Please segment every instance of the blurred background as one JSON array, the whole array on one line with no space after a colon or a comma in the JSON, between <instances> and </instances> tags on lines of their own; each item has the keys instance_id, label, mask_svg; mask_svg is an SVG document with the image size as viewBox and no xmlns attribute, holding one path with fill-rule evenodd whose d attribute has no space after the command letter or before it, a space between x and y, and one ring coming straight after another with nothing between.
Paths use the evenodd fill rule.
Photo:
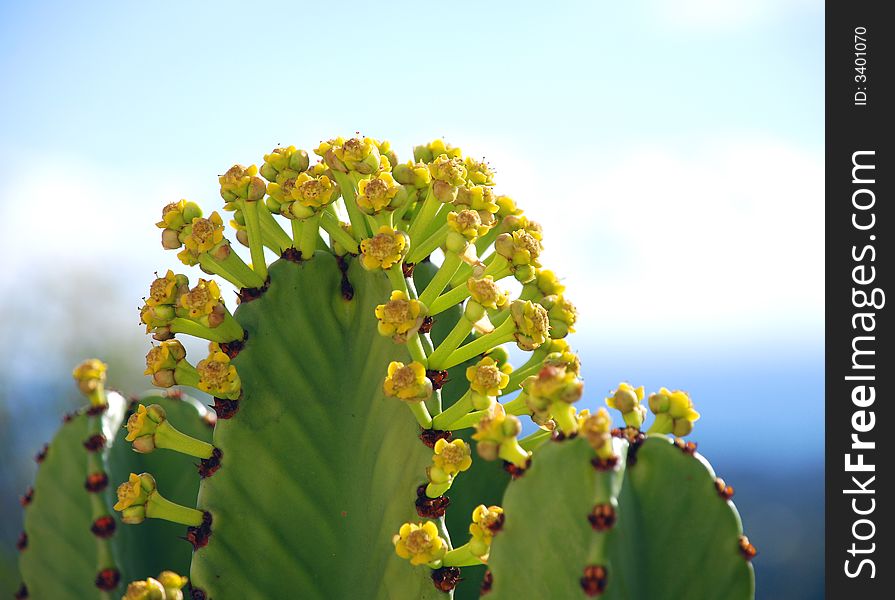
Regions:
<instances>
[{"instance_id":1,"label":"blurred background","mask_svg":"<svg viewBox=\"0 0 895 600\"><path fill-rule=\"evenodd\" d=\"M734 485L746 532L760 552L755 560L759 598L804 599L823 597L823 42L823 3L819 0L646 0L639 2L475 3L458 0L430 8L421 3L289 3L173 2L134 3L0 2L0 258L0 595L7 597L17 585L15 541L22 524L18 498L34 475L33 455L55 430L61 414L80 403L69 375L74 363L93 354L110 363L110 384L134 392L149 386L141 371L149 342L138 323L138 308L155 271L179 265L159 244L155 223L164 204L184 197L219 210L216 176L234 163L255 164L277 144L314 148L322 138L360 133L391 140L404 160L414 145L442 137L496 168L499 192L513 196L546 229L545 265L561 273L582 315L572 342L583 357L588 403L596 404L623 379L652 390L662 385L689 390L703 416L693 436L721 476Z\"/></svg>"}]
</instances>

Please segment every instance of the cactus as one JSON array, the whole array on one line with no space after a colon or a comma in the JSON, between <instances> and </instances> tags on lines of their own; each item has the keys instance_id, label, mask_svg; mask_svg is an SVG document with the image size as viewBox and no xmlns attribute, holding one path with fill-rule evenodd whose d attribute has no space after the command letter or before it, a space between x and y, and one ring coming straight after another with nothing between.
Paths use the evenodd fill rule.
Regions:
<instances>
[{"instance_id":1,"label":"cactus","mask_svg":"<svg viewBox=\"0 0 895 600\"><path fill-rule=\"evenodd\" d=\"M26 513L22 598L182 598L187 589L193 599L264 598L351 599L469 598L488 593L494 598L752 598L752 547L743 535L729 489L684 438L699 417L687 393L663 388L646 399L644 390L624 383L604 401L624 422L614 429L606 408L585 407L579 360L566 341L577 315L556 275L541 267L542 231L508 197L495 195L492 169L440 140L415 148L412 160L401 164L388 143L362 137L324 141L315 150L320 162L291 146L266 154L261 168L234 166L219 177L223 207L252 261L245 262L224 235L224 218L183 199L165 206L160 223L162 245L205 274L191 285L187 276L169 271L155 278L139 315L157 343L146 356L147 372L157 387L189 386L212 396L214 415L177 391L130 401L103 388L104 365L90 360L74 372L90 405L72 417L49 446ZM206 339L209 354L191 361L177 335ZM98 472L119 486L85 492L82 478ZM239 307L231 313L214 276L237 287ZM508 344L526 354L512 367ZM80 446L102 430L90 453ZM522 436L522 420L533 422L533 432ZM655 418L646 432L647 405Z\"/></svg>"}]
</instances>

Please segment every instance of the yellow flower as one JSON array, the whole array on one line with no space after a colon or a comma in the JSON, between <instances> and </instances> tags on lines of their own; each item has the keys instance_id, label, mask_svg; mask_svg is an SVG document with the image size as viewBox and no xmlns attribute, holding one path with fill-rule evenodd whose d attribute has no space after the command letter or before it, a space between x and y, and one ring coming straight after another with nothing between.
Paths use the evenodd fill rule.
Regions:
<instances>
[{"instance_id":1,"label":"yellow flower","mask_svg":"<svg viewBox=\"0 0 895 600\"><path fill-rule=\"evenodd\" d=\"M155 579L150 577L145 580L131 582L128 586L122 600L167 600L166 590L162 583Z\"/></svg>"},{"instance_id":2,"label":"yellow flower","mask_svg":"<svg viewBox=\"0 0 895 600\"><path fill-rule=\"evenodd\" d=\"M309 163L308 153L303 150L298 150L293 146L276 148L270 153L264 155L264 162L260 170L260 174L269 181L281 184L288 180L293 180L301 172L307 170Z\"/></svg>"},{"instance_id":3,"label":"yellow flower","mask_svg":"<svg viewBox=\"0 0 895 600\"><path fill-rule=\"evenodd\" d=\"M497 309L504 306L508 300L507 292L498 287L493 277L490 275L480 279L470 278L467 281L467 287L473 300L486 308Z\"/></svg>"},{"instance_id":4,"label":"yellow flower","mask_svg":"<svg viewBox=\"0 0 895 600\"><path fill-rule=\"evenodd\" d=\"M643 400L645 388L641 386L635 389L628 383L622 382L610 397L605 398L606 405L623 413L629 412Z\"/></svg>"},{"instance_id":5,"label":"yellow flower","mask_svg":"<svg viewBox=\"0 0 895 600\"><path fill-rule=\"evenodd\" d=\"M383 172L371 178L360 180L358 184L358 195L356 199L359 208L366 214L375 214L389 207L392 201L399 191L399 187L391 174L387 172Z\"/></svg>"},{"instance_id":6,"label":"yellow flower","mask_svg":"<svg viewBox=\"0 0 895 600\"><path fill-rule=\"evenodd\" d=\"M381 226L375 236L363 240L360 245L362 266L367 270L388 269L402 260L407 251L409 244L407 234L402 231L395 230L387 226Z\"/></svg>"},{"instance_id":7,"label":"yellow flower","mask_svg":"<svg viewBox=\"0 0 895 600\"><path fill-rule=\"evenodd\" d=\"M409 402L419 402L425 400L431 396L433 390L431 381L426 376L426 368L420 363L415 361L406 365L401 362L394 361L389 364L387 374L383 384L384 393L388 396Z\"/></svg>"},{"instance_id":8,"label":"yellow flower","mask_svg":"<svg viewBox=\"0 0 895 600\"><path fill-rule=\"evenodd\" d=\"M433 463L436 468L449 478L461 472L468 470L472 464L471 451L470 447L461 439L457 439L450 442L442 438L436 442L434 448Z\"/></svg>"},{"instance_id":9,"label":"yellow flower","mask_svg":"<svg viewBox=\"0 0 895 600\"><path fill-rule=\"evenodd\" d=\"M456 157L451 158L446 154L439 154L428 166L432 179L444 182L452 186L459 186L465 183L467 174L466 169L460 158Z\"/></svg>"},{"instance_id":10,"label":"yellow flower","mask_svg":"<svg viewBox=\"0 0 895 600\"><path fill-rule=\"evenodd\" d=\"M335 148L342 146L345 142L344 138L340 137L338 137L325 141L321 141L317 148L314 151L318 156L323 157L327 154L326 153Z\"/></svg>"},{"instance_id":11,"label":"yellow flower","mask_svg":"<svg viewBox=\"0 0 895 600\"><path fill-rule=\"evenodd\" d=\"M114 510L121 511L131 506L145 503L146 497L143 488L143 483L141 477L134 473L130 473L128 481L119 485L116 492L117 496L117 502L113 507Z\"/></svg>"},{"instance_id":12,"label":"yellow flower","mask_svg":"<svg viewBox=\"0 0 895 600\"><path fill-rule=\"evenodd\" d=\"M526 265L530 265L537 268L541 266L538 260L540 254L542 250L542 246L538 238L525 229L520 229L510 233L501 234L495 242L495 251L516 266Z\"/></svg>"},{"instance_id":13,"label":"yellow flower","mask_svg":"<svg viewBox=\"0 0 895 600\"><path fill-rule=\"evenodd\" d=\"M585 436L589 443L601 458L607 458L612 454L611 435L612 421L608 412L605 408L601 407L594 413L585 415L585 410L580 414L578 420L581 434Z\"/></svg>"},{"instance_id":14,"label":"yellow flower","mask_svg":"<svg viewBox=\"0 0 895 600\"><path fill-rule=\"evenodd\" d=\"M452 230L460 234L469 241L475 241L478 237L487 233L490 228L482 223L481 217L477 211L473 210L462 210L459 212L450 212L447 216L447 223Z\"/></svg>"},{"instance_id":15,"label":"yellow flower","mask_svg":"<svg viewBox=\"0 0 895 600\"><path fill-rule=\"evenodd\" d=\"M200 278L196 286L192 289L180 296L179 303L181 307L187 311L190 318L196 319L210 315L215 308L221 304L221 293L219 287L215 281L202 279Z\"/></svg>"},{"instance_id":16,"label":"yellow flower","mask_svg":"<svg viewBox=\"0 0 895 600\"><path fill-rule=\"evenodd\" d=\"M446 552L446 543L439 535L436 525L430 521L418 524L406 523L401 526L398 534L393 537L393 543L398 556L405 559L409 559L412 565L422 565L441 560Z\"/></svg>"},{"instance_id":17,"label":"yellow flower","mask_svg":"<svg viewBox=\"0 0 895 600\"><path fill-rule=\"evenodd\" d=\"M291 191L291 197L301 205L307 208L316 209L327 205L333 201L336 197L338 189L326 175L313 176L303 171L296 179Z\"/></svg>"},{"instance_id":18,"label":"yellow flower","mask_svg":"<svg viewBox=\"0 0 895 600\"><path fill-rule=\"evenodd\" d=\"M169 269L166 273L164 277L157 277L150 285L149 295L144 302L149 306L167 305L174 304L178 296L183 290L184 286L188 285L188 278L184 275L175 275L173 271Z\"/></svg>"},{"instance_id":19,"label":"yellow flower","mask_svg":"<svg viewBox=\"0 0 895 600\"><path fill-rule=\"evenodd\" d=\"M477 185L492 186L495 184L494 179L494 174L489 165L484 161L478 161L470 157L466 157L464 162L468 175L468 180L472 183Z\"/></svg>"},{"instance_id":20,"label":"yellow flower","mask_svg":"<svg viewBox=\"0 0 895 600\"><path fill-rule=\"evenodd\" d=\"M435 139L427 145L427 149L431 152L432 156L438 156L442 154L445 154L451 158L460 158L462 155L462 150L458 147L453 146L447 143L442 139Z\"/></svg>"},{"instance_id":21,"label":"yellow flower","mask_svg":"<svg viewBox=\"0 0 895 600\"><path fill-rule=\"evenodd\" d=\"M583 382L572 372L561 366L545 365L537 374L526 379L522 385L524 391L527 406L537 415L542 418L549 416L552 405L559 402L570 404L579 401L583 393Z\"/></svg>"},{"instance_id":22,"label":"yellow flower","mask_svg":"<svg viewBox=\"0 0 895 600\"><path fill-rule=\"evenodd\" d=\"M509 379L509 375L500 368L495 360L489 357L485 357L479 361L476 365L468 367L466 371L466 376L470 384L470 389L485 396L497 396L508 385Z\"/></svg>"},{"instance_id":23,"label":"yellow flower","mask_svg":"<svg viewBox=\"0 0 895 600\"><path fill-rule=\"evenodd\" d=\"M560 366L565 367L567 371L580 375L580 357L570 350L566 349L562 351L554 351L549 353L544 360L544 365Z\"/></svg>"},{"instance_id":24,"label":"yellow flower","mask_svg":"<svg viewBox=\"0 0 895 600\"><path fill-rule=\"evenodd\" d=\"M126 441L132 442L144 436L154 436L159 424L166 419L166 412L160 405L156 404L150 405L148 408L142 404L139 404L136 411L128 418L126 425L127 432Z\"/></svg>"},{"instance_id":25,"label":"yellow flower","mask_svg":"<svg viewBox=\"0 0 895 600\"><path fill-rule=\"evenodd\" d=\"M431 175L426 164L422 162L418 162L408 161L407 163L399 164L394 167L393 172L393 176L398 183L406 185L411 185L419 189L426 188L431 181Z\"/></svg>"},{"instance_id":26,"label":"yellow flower","mask_svg":"<svg viewBox=\"0 0 895 600\"><path fill-rule=\"evenodd\" d=\"M516 416L507 414L502 404L496 402L489 412L482 417L476 425L476 431L471 435L472 439L482 442L486 441L499 443L507 439L517 436L521 430L521 424Z\"/></svg>"},{"instance_id":27,"label":"yellow flower","mask_svg":"<svg viewBox=\"0 0 895 600\"><path fill-rule=\"evenodd\" d=\"M458 191L456 202L457 205L465 206L485 214L494 214L498 212L499 207L491 190L491 188L482 186L472 186L470 187L461 187Z\"/></svg>"},{"instance_id":28,"label":"yellow flower","mask_svg":"<svg viewBox=\"0 0 895 600\"><path fill-rule=\"evenodd\" d=\"M425 316L424 304L415 299L410 299L403 291L395 290L391 293L389 301L376 307L373 312L378 320L378 330L381 335L386 336L398 337L401 339L405 339L417 331L421 325Z\"/></svg>"},{"instance_id":29,"label":"yellow flower","mask_svg":"<svg viewBox=\"0 0 895 600\"><path fill-rule=\"evenodd\" d=\"M189 226L185 229L186 235L183 240L185 249L177 255L179 259L189 266L198 263L198 255L210 251L223 241L224 228L222 219L216 211L207 218L195 218Z\"/></svg>"},{"instance_id":30,"label":"yellow flower","mask_svg":"<svg viewBox=\"0 0 895 600\"><path fill-rule=\"evenodd\" d=\"M491 506L479 505L474 510L472 516L472 522L468 530L472 537L469 544L470 552L486 561L495 532L499 530L502 526L504 521L504 513L502 508L498 506Z\"/></svg>"},{"instance_id":31,"label":"yellow flower","mask_svg":"<svg viewBox=\"0 0 895 600\"><path fill-rule=\"evenodd\" d=\"M535 349L548 340L549 320L546 310L540 305L525 301L515 300L510 307L511 314L516 326L515 338L520 349L529 351Z\"/></svg>"},{"instance_id":32,"label":"yellow flower","mask_svg":"<svg viewBox=\"0 0 895 600\"><path fill-rule=\"evenodd\" d=\"M555 295L560 295L565 291L565 287L559 280L553 271L545 269L538 271L534 282L538 289L544 296Z\"/></svg>"},{"instance_id":33,"label":"yellow flower","mask_svg":"<svg viewBox=\"0 0 895 600\"><path fill-rule=\"evenodd\" d=\"M223 175L219 177L220 193L223 198L228 204L240 199L251 201L256 201L262 198L266 190L266 184L257 176L258 168L254 165L247 167L237 164L232 167Z\"/></svg>"},{"instance_id":34,"label":"yellow flower","mask_svg":"<svg viewBox=\"0 0 895 600\"><path fill-rule=\"evenodd\" d=\"M147 369L144 371L144 375L153 375L164 370L173 370L176 366L177 362L183 359L186 353L185 349L181 343L175 339L162 341L158 346L151 348L146 357L146 363Z\"/></svg>"},{"instance_id":35,"label":"yellow flower","mask_svg":"<svg viewBox=\"0 0 895 600\"><path fill-rule=\"evenodd\" d=\"M499 217L516 216L522 214L522 210L518 208L513 199L505 195L500 195L495 200L495 202L498 206L498 210L497 214Z\"/></svg>"},{"instance_id":36,"label":"yellow flower","mask_svg":"<svg viewBox=\"0 0 895 600\"><path fill-rule=\"evenodd\" d=\"M94 358L85 360L73 369L72 375L83 394L89 394L97 390L105 381L106 377L107 365L99 360Z\"/></svg>"},{"instance_id":37,"label":"yellow flower","mask_svg":"<svg viewBox=\"0 0 895 600\"><path fill-rule=\"evenodd\" d=\"M163 571L158 575L157 579L165 588L167 595L166 600L177 600L178 598L182 598L182 593L179 595L177 594L189 581L187 577L178 574L172 571Z\"/></svg>"},{"instance_id":38,"label":"yellow flower","mask_svg":"<svg viewBox=\"0 0 895 600\"><path fill-rule=\"evenodd\" d=\"M192 222L194 218L203 216L201 209L197 204L182 199L177 202L173 202L166 205L162 211L162 220L156 223L157 228L179 231L188 223Z\"/></svg>"},{"instance_id":39,"label":"yellow flower","mask_svg":"<svg viewBox=\"0 0 895 600\"><path fill-rule=\"evenodd\" d=\"M557 338L562 338L575 331L574 326L577 320L577 310L575 306L562 295L548 295L541 299L539 303L547 309L551 328L551 336Z\"/></svg>"},{"instance_id":40,"label":"yellow flower","mask_svg":"<svg viewBox=\"0 0 895 600\"><path fill-rule=\"evenodd\" d=\"M334 154L350 168L353 163L360 162L370 156L376 146L372 138L366 137L362 139L358 138L352 138L347 140L337 147L333 148Z\"/></svg>"},{"instance_id":41,"label":"yellow flower","mask_svg":"<svg viewBox=\"0 0 895 600\"><path fill-rule=\"evenodd\" d=\"M199 362L196 366L199 378L197 387L201 390L215 396L230 398L238 397L241 387L241 382L236 369L231 363L229 356L220 350L219 344L211 343L209 347L209 354L207 358Z\"/></svg>"}]
</instances>

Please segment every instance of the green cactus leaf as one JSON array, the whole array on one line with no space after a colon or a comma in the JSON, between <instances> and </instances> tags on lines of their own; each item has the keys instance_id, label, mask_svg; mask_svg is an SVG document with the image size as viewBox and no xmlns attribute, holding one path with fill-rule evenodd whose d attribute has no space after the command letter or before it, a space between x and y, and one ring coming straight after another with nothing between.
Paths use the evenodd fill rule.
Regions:
<instances>
[{"instance_id":1,"label":"green cactus leaf","mask_svg":"<svg viewBox=\"0 0 895 600\"><path fill-rule=\"evenodd\" d=\"M117 530L111 541L123 582L153 577L165 569L184 574L189 572L192 547L183 537L186 530L183 526L159 519L149 519L138 526L122 524L116 512ZM196 458L166 450L157 450L149 454L136 453L125 439L126 429L120 428L108 457L110 479L109 502L114 503L115 485L127 480L129 473L153 473L166 499L186 506L195 507L200 479L195 466L199 462ZM207 442L211 441L212 429L204 417L209 410L196 400L185 396L178 398L149 394L139 399L143 405L160 404L165 410L169 421L181 432Z\"/></svg>"},{"instance_id":2,"label":"green cactus leaf","mask_svg":"<svg viewBox=\"0 0 895 600\"><path fill-rule=\"evenodd\" d=\"M90 530L97 512L95 499L85 488L88 471L102 471L102 459L107 450L97 452L98 459L92 462L84 443L90 435L100 430L99 424L91 423L94 419L81 410L63 425L48 446L37 473L32 501L25 510L24 531L27 536L27 547L21 552L19 564L23 580L32 598L51 598L55 600L82 600L91 598L108 599L115 596L97 588L95 580L101 568L115 568L111 553L103 542L99 542ZM126 400L115 392L107 395L109 407L101 419L101 429L107 439L112 439L123 418ZM99 511L111 515L113 511L108 507ZM105 495L97 492L97 496L104 505ZM90 462L99 466L95 470Z\"/></svg>"},{"instance_id":3,"label":"green cactus leaf","mask_svg":"<svg viewBox=\"0 0 895 600\"><path fill-rule=\"evenodd\" d=\"M223 468L201 483L198 507L213 516L211 542L194 554L190 580L215 600L234 598L445 598L434 588L427 568L411 566L395 554L390 538L405 521L419 521L414 505L417 487L423 483L432 452L418 440L419 428L406 405L384 397L381 387L389 360L409 361L405 348L378 334L372 310L390 296L391 287L382 272L366 272L353 260L346 274L353 288L353 299L343 298L339 265L331 255L318 252L314 259L298 264L281 260L270 266L270 287L261 298L240 306L235 315L249 336L244 349L234 360L244 386L238 412L231 418L218 420L213 443L223 451Z\"/></svg>"},{"instance_id":4,"label":"green cactus leaf","mask_svg":"<svg viewBox=\"0 0 895 600\"><path fill-rule=\"evenodd\" d=\"M584 438L546 445L536 453L529 472L509 486L504 502L506 524L494 540L489 565L493 574L493 587L489 599L544 598L570 599L587 597L581 583L587 566L596 565L606 568L605 589L599 597L611 599L674 598L745 600L754 597L752 568L739 552L740 521L732 504L720 498L714 484L714 475L704 459L686 454L664 437L650 437L637 449L635 462L616 472L599 472L590 465L594 454ZM598 533L587 518L607 490L617 495L617 521L612 528ZM615 442L623 455L626 444Z\"/></svg>"}]
</instances>

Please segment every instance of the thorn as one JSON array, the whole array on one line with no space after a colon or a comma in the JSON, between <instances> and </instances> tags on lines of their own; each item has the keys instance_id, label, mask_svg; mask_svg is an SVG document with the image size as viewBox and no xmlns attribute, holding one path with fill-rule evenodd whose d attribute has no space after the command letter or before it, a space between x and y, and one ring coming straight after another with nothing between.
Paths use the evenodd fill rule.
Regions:
<instances>
[{"instance_id":1,"label":"thorn","mask_svg":"<svg viewBox=\"0 0 895 600\"><path fill-rule=\"evenodd\" d=\"M91 436L83 442L85 449L89 452L95 452L99 451L104 448L106 443L106 439L104 435L98 433Z\"/></svg>"},{"instance_id":2,"label":"thorn","mask_svg":"<svg viewBox=\"0 0 895 600\"><path fill-rule=\"evenodd\" d=\"M91 532L96 536L102 539L107 539L113 535L116 528L116 524L114 518L108 515L97 518L91 525Z\"/></svg>"},{"instance_id":3,"label":"thorn","mask_svg":"<svg viewBox=\"0 0 895 600\"><path fill-rule=\"evenodd\" d=\"M247 303L258 299L266 292L270 284L270 279L268 278L261 287L253 288L241 288L238 294L240 303Z\"/></svg>"},{"instance_id":4,"label":"thorn","mask_svg":"<svg viewBox=\"0 0 895 600\"><path fill-rule=\"evenodd\" d=\"M201 459L197 467L198 473L202 479L212 476L221 467L222 451L218 448L214 448L211 457L205 459Z\"/></svg>"},{"instance_id":5,"label":"thorn","mask_svg":"<svg viewBox=\"0 0 895 600\"><path fill-rule=\"evenodd\" d=\"M429 498L426 494L426 483L417 487L417 497L415 504L417 514L422 518L436 519L444 516L447 508L450 504L450 498L442 495L436 498Z\"/></svg>"},{"instance_id":6,"label":"thorn","mask_svg":"<svg viewBox=\"0 0 895 600\"><path fill-rule=\"evenodd\" d=\"M103 414L108 408L108 404L102 404L100 405L90 406L85 413L89 416L98 416Z\"/></svg>"},{"instance_id":7,"label":"thorn","mask_svg":"<svg viewBox=\"0 0 895 600\"><path fill-rule=\"evenodd\" d=\"M614 455L606 459L601 459L598 457L594 457L591 461L592 466L598 471L602 472L615 470L618 465L618 456Z\"/></svg>"},{"instance_id":8,"label":"thorn","mask_svg":"<svg viewBox=\"0 0 895 600\"><path fill-rule=\"evenodd\" d=\"M402 272L404 277L410 279L413 275L415 264L413 263L402 263Z\"/></svg>"},{"instance_id":9,"label":"thorn","mask_svg":"<svg viewBox=\"0 0 895 600\"><path fill-rule=\"evenodd\" d=\"M746 561L751 561L757 554L757 550L754 545L750 543L748 538L744 535L740 535L738 542L740 551L742 555Z\"/></svg>"},{"instance_id":10,"label":"thorn","mask_svg":"<svg viewBox=\"0 0 895 600\"><path fill-rule=\"evenodd\" d=\"M29 596L27 588L25 584L22 582L20 586L13 597L17 600L26 600Z\"/></svg>"},{"instance_id":11,"label":"thorn","mask_svg":"<svg viewBox=\"0 0 895 600\"><path fill-rule=\"evenodd\" d=\"M444 370L426 370L426 377L431 381L434 392L440 389L449 381L448 375L448 371Z\"/></svg>"},{"instance_id":12,"label":"thorn","mask_svg":"<svg viewBox=\"0 0 895 600\"><path fill-rule=\"evenodd\" d=\"M595 504L592 511L588 516L588 520L594 530L600 532L605 531L613 527L616 521L616 513L615 509L611 503Z\"/></svg>"},{"instance_id":13,"label":"thorn","mask_svg":"<svg viewBox=\"0 0 895 600\"><path fill-rule=\"evenodd\" d=\"M120 572L114 568L108 568L99 571L95 579L96 588L106 591L111 591L116 588L120 580Z\"/></svg>"},{"instance_id":14,"label":"thorn","mask_svg":"<svg viewBox=\"0 0 895 600\"><path fill-rule=\"evenodd\" d=\"M23 551L27 548L28 544L28 536L23 530L19 535L16 543L16 547L19 552Z\"/></svg>"},{"instance_id":15,"label":"thorn","mask_svg":"<svg viewBox=\"0 0 895 600\"><path fill-rule=\"evenodd\" d=\"M432 571L431 575L435 588L442 592L448 593L452 591L461 580L460 573L460 569L456 567L441 567Z\"/></svg>"},{"instance_id":16,"label":"thorn","mask_svg":"<svg viewBox=\"0 0 895 600\"><path fill-rule=\"evenodd\" d=\"M430 429L425 429L420 433L419 438L427 447L434 449L436 443L440 438L450 442L453 438L453 433L450 431Z\"/></svg>"},{"instance_id":17,"label":"thorn","mask_svg":"<svg viewBox=\"0 0 895 600\"><path fill-rule=\"evenodd\" d=\"M207 600L207 594L200 588L191 586L190 590L190 596L191 600Z\"/></svg>"},{"instance_id":18,"label":"thorn","mask_svg":"<svg viewBox=\"0 0 895 600\"><path fill-rule=\"evenodd\" d=\"M35 456L35 460L39 465L44 461L47 455L49 447L49 444L44 444L39 452Z\"/></svg>"},{"instance_id":19,"label":"thorn","mask_svg":"<svg viewBox=\"0 0 895 600\"><path fill-rule=\"evenodd\" d=\"M248 337L248 332L245 331L242 339L229 342L220 343L219 346L224 353L231 359L234 359L242 350Z\"/></svg>"},{"instance_id":20,"label":"thorn","mask_svg":"<svg viewBox=\"0 0 895 600\"><path fill-rule=\"evenodd\" d=\"M430 316L425 316L419 329L419 333L425 334L430 332L432 327L434 323L434 319Z\"/></svg>"},{"instance_id":21,"label":"thorn","mask_svg":"<svg viewBox=\"0 0 895 600\"><path fill-rule=\"evenodd\" d=\"M581 586L587 596L592 597L601 595L605 590L607 583L608 574L605 567L598 565L590 565L585 567L584 571L584 575L580 580Z\"/></svg>"},{"instance_id":22,"label":"thorn","mask_svg":"<svg viewBox=\"0 0 895 600\"><path fill-rule=\"evenodd\" d=\"M209 405L215 412L218 419L230 419L239 411L239 400L231 400L215 397L214 400L214 405Z\"/></svg>"},{"instance_id":23,"label":"thorn","mask_svg":"<svg viewBox=\"0 0 895 600\"><path fill-rule=\"evenodd\" d=\"M693 456L696 452L697 448L697 444L694 442L686 442L680 438L675 438L674 441L675 446L679 448L684 453Z\"/></svg>"},{"instance_id":24,"label":"thorn","mask_svg":"<svg viewBox=\"0 0 895 600\"><path fill-rule=\"evenodd\" d=\"M734 487L727 485L725 481L721 478L717 477L714 482L717 491L720 497L725 500L730 500L734 495Z\"/></svg>"},{"instance_id":25,"label":"thorn","mask_svg":"<svg viewBox=\"0 0 895 600\"><path fill-rule=\"evenodd\" d=\"M104 490L108 484L108 475L104 472L95 472L97 473L92 473L86 478L84 486L87 491L91 493L98 493Z\"/></svg>"},{"instance_id":26,"label":"thorn","mask_svg":"<svg viewBox=\"0 0 895 600\"><path fill-rule=\"evenodd\" d=\"M25 492L20 498L20 503L23 508L31 504L33 500L34 491L33 487L28 487Z\"/></svg>"},{"instance_id":27,"label":"thorn","mask_svg":"<svg viewBox=\"0 0 895 600\"><path fill-rule=\"evenodd\" d=\"M480 589L480 596L483 596L487 594L491 591L493 584L493 575L490 570L486 570L484 574Z\"/></svg>"},{"instance_id":28,"label":"thorn","mask_svg":"<svg viewBox=\"0 0 895 600\"><path fill-rule=\"evenodd\" d=\"M205 510L202 524L197 527L188 527L187 531L187 535L184 539L188 541L193 545L194 551L206 546L208 543L212 532L211 531L212 515Z\"/></svg>"},{"instance_id":29,"label":"thorn","mask_svg":"<svg viewBox=\"0 0 895 600\"><path fill-rule=\"evenodd\" d=\"M300 265L302 261L301 254L296 248L290 247L285 250L281 255L282 260L283 259Z\"/></svg>"},{"instance_id":30,"label":"thorn","mask_svg":"<svg viewBox=\"0 0 895 600\"><path fill-rule=\"evenodd\" d=\"M519 467L513 463L507 461L503 461L503 467L506 472L510 474L512 480L516 480L523 476L531 464L531 457L529 457L526 464L524 468Z\"/></svg>"}]
</instances>

